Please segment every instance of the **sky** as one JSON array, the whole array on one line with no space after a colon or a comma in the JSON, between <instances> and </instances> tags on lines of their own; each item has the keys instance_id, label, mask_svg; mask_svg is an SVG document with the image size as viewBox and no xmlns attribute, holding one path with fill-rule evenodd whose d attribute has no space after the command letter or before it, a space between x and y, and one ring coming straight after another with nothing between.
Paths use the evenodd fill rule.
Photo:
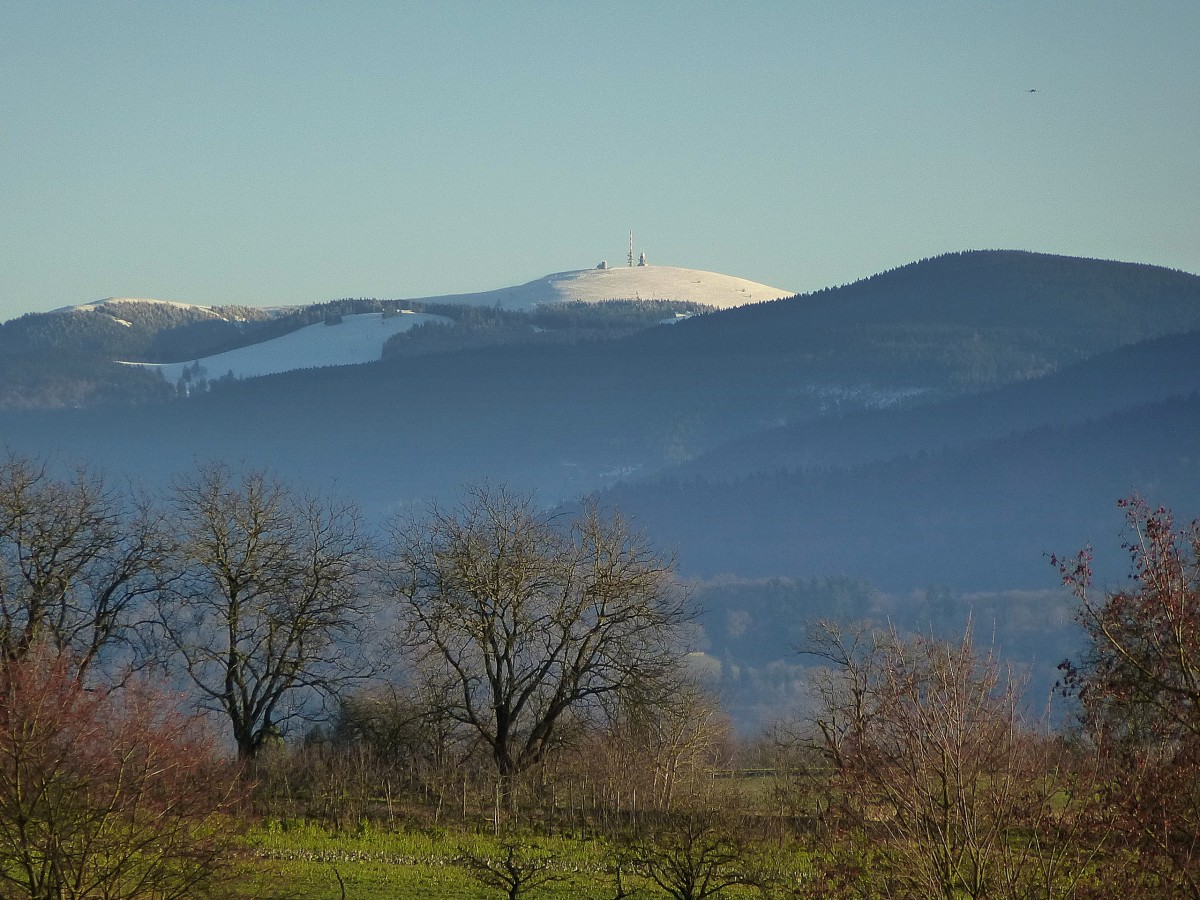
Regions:
<instances>
[{"instance_id":1,"label":"sky","mask_svg":"<svg viewBox=\"0 0 1200 900\"><path fill-rule=\"evenodd\" d=\"M501 288L556 272L624 262L630 229L652 263L717 271L800 292L844 283L950 250L1004 248L1143 262L1200 273L1200 3L1181 2L842 2L422 2L69 2L0 2L0 319L113 296L151 297L201 304L297 305L345 297L409 298Z\"/></svg>"}]
</instances>

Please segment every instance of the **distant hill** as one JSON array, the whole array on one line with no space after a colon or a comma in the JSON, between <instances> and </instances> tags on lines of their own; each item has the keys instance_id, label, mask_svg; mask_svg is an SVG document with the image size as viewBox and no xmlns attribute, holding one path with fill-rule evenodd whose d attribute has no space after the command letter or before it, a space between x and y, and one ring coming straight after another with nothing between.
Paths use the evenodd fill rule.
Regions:
<instances>
[{"instance_id":1,"label":"distant hill","mask_svg":"<svg viewBox=\"0 0 1200 900\"><path fill-rule=\"evenodd\" d=\"M346 299L292 308L209 307L155 299L115 298L65 307L49 313L27 315L0 325L0 409L44 408L141 403L170 399L221 377L254 377L300 367L339 365L380 360L388 338L430 319L388 319L400 311L446 316L466 329L452 335L444 329L424 329L413 339L386 349L389 355L423 354L525 340L552 329L558 341L610 339L658 323L662 318L778 298L789 292L731 276L675 267L638 266L557 273L520 286L480 293L407 300ZM348 329L298 338L255 351L247 349L281 339L316 323L337 323L356 314L384 317L383 327L361 334L361 345L351 346ZM138 371L117 362L145 363L163 367L161 379L152 371ZM599 313L555 312L585 306L604 310Z\"/></svg>"},{"instance_id":2,"label":"distant hill","mask_svg":"<svg viewBox=\"0 0 1200 900\"><path fill-rule=\"evenodd\" d=\"M116 470L162 479L204 457L274 465L287 477L332 482L377 513L426 497L449 497L462 482L488 477L538 492L551 504L635 478L648 479L724 447L782 444L804 454L786 435L813 428L815 464L844 465L887 457L862 453L864 442L897 453L935 452L952 443L957 426L983 440L1030 426L1017 412L1041 404L1044 422L1072 392L1065 362L1095 356L1145 335L1200 328L1200 277L1148 267L1018 253L977 252L929 260L840 289L692 317L671 327L644 328L617 340L552 343L527 340L417 356L402 355L375 364L272 375L226 386L208 395L135 409L0 415L0 442L92 458ZM989 399L984 390L1057 372L1064 382L1057 399ZM886 406L929 407L932 425L918 419L869 420L859 438L854 411ZM733 465L738 479L795 466L796 461L769 455ZM1135 363L1114 358L1111 371L1099 369L1109 395L1120 398L1121 370ZM347 314L375 301L345 301L305 314ZM1149 381L1130 404L1167 398ZM1093 416L1120 410L1125 402L1106 405L1094 398ZM932 406L958 397L959 408ZM945 312L944 322L925 307Z\"/></svg>"},{"instance_id":3,"label":"distant hill","mask_svg":"<svg viewBox=\"0 0 1200 900\"><path fill-rule=\"evenodd\" d=\"M1200 278L1147 266L1003 251L978 251L938 257L815 294L757 302L785 292L728 276L676 267L637 266L558 273L522 286L470 295L450 295L415 301L348 299L290 309L191 306L169 302L115 298L16 319L0 326L0 409L159 401L177 396L180 364L200 362L210 378L279 372L280 352L266 344L312 325L359 315L384 315L402 310L451 317L463 330L420 328L380 346L348 348L344 331L316 332L337 348L310 347L311 365L368 360L384 355L425 355L500 345L589 341L625 337L678 314L737 305L715 316L698 316L674 330L652 329L611 352L615 361L634 354L664 369L686 371L701 360L734 373L753 358L761 375L790 380L794 403L769 403L774 422L793 421L817 405L890 403L928 393L941 397L1047 374L1093 354L1140 340L1200 326ZM174 365L165 381L115 364L116 360ZM235 358L211 359L236 350Z\"/></svg>"},{"instance_id":4,"label":"distant hill","mask_svg":"<svg viewBox=\"0 0 1200 900\"><path fill-rule=\"evenodd\" d=\"M1039 378L1011 383L993 391L965 394L936 403L903 403L863 410L865 397L825 394L826 415L759 431L716 448L671 468L670 477L683 480L731 481L755 473L851 466L931 449L940 449L996 438L1037 427L1076 424L1144 404L1200 390L1200 329L1142 342L1100 354Z\"/></svg>"},{"instance_id":5,"label":"distant hill","mask_svg":"<svg viewBox=\"0 0 1200 900\"><path fill-rule=\"evenodd\" d=\"M267 312L243 307L210 308L150 300L115 298L47 313L26 315L0 325L0 409L43 408L158 402L172 396L168 386L159 375L116 365L118 359L156 359L191 350L202 356L207 348L232 346L268 316Z\"/></svg>"},{"instance_id":6,"label":"distant hill","mask_svg":"<svg viewBox=\"0 0 1200 900\"><path fill-rule=\"evenodd\" d=\"M1047 689L1059 658L1074 651L1070 607L1044 554L1095 544L1100 581L1119 585L1125 565L1116 500L1135 490L1189 518L1200 511L1200 277L1154 267L1008 251L980 251L937 257L830 290L719 311L648 298L509 309L488 304L403 304L455 324L428 323L387 339L380 362L270 374L179 395L163 378L110 362L115 358L182 363L243 347L257 360L310 334L324 350L356 328L397 312L397 302L359 298L253 316L126 301L12 321L0 328L0 430L0 446L103 466L116 478L152 488L205 459L273 468L279 475L362 502L372 522L453 498L464 483L485 479L536 492L542 505L570 504L586 493L617 507L658 545L672 551L705 607L703 649L746 723L796 699L796 646L813 616L866 616L950 635L971 620Z\"/></svg>"},{"instance_id":7,"label":"distant hill","mask_svg":"<svg viewBox=\"0 0 1200 900\"><path fill-rule=\"evenodd\" d=\"M1099 352L1159 336L1200 328L1200 276L1151 266L1014 251L970 251L921 261L844 286L788 299L734 309L718 317L697 319L676 332L655 335L646 342L666 359L676 354L728 354L733 347L764 355L786 352L804 361L814 377L842 387L869 384L910 385L940 383L952 389L978 389L1043 375Z\"/></svg>"},{"instance_id":8,"label":"distant hill","mask_svg":"<svg viewBox=\"0 0 1200 900\"><path fill-rule=\"evenodd\" d=\"M112 360L124 357L162 356L207 345L221 345L248 330L247 326L271 318L267 311L246 307L206 307L155 300L111 298L106 300L63 308L49 313L29 314L0 325L0 349L7 355L21 356L50 351L73 355L83 355Z\"/></svg>"},{"instance_id":9,"label":"distant hill","mask_svg":"<svg viewBox=\"0 0 1200 900\"><path fill-rule=\"evenodd\" d=\"M1051 587L1056 581L1043 556L1049 552L1073 552L1089 542L1104 547L1100 581L1116 581L1126 560L1116 551L1121 520L1114 503L1134 491L1191 516L1200 509L1200 396L1194 393L1065 427L1045 426L955 448L922 450L902 457L842 468L757 472L732 481L664 478L648 483L624 484L601 494L601 502L615 505L667 546L679 547L684 572L696 576L733 575L862 576L889 590L907 590L936 582L964 591Z\"/></svg>"},{"instance_id":10,"label":"distant hill","mask_svg":"<svg viewBox=\"0 0 1200 900\"><path fill-rule=\"evenodd\" d=\"M791 296L797 293L733 276L681 267L641 265L577 270L553 274L519 286L476 293L417 298L416 302L427 304L464 304L513 310L529 310L541 305L561 303L660 299L693 302L716 309L724 309Z\"/></svg>"}]
</instances>

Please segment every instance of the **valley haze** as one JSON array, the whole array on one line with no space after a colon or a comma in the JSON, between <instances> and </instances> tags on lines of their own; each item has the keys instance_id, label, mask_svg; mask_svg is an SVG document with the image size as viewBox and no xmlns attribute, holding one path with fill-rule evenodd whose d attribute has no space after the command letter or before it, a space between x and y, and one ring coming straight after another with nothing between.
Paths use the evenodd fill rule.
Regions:
<instances>
[{"instance_id":1,"label":"valley haze","mask_svg":"<svg viewBox=\"0 0 1200 900\"><path fill-rule=\"evenodd\" d=\"M87 463L152 489L208 460L267 468L298 484L353 499L377 522L455 500L464 485L485 480L534 493L541 506L569 508L585 495L618 509L669 553L705 603L705 651L721 672L739 671L745 725L787 700L759 676L804 638L796 624L821 615L873 616L918 627L961 628L976 611L1045 685L1073 639L1066 599L1045 554L1114 543L1120 532L1116 501L1135 492L1186 513L1200 502L1200 276L1159 267L1016 251L970 251L925 259L841 287L758 302L763 285L671 266L569 272L455 303L455 294L417 300L359 299L271 310L114 300L14 319L0 326L0 364L5 370L0 438L11 451ZM670 282L637 281L631 298L598 300L589 285L653 276ZM171 381L114 360L146 362L170 357ZM702 305L691 290L716 288L729 309ZM1119 553L1098 565L1098 578L1119 578Z\"/></svg>"}]
</instances>

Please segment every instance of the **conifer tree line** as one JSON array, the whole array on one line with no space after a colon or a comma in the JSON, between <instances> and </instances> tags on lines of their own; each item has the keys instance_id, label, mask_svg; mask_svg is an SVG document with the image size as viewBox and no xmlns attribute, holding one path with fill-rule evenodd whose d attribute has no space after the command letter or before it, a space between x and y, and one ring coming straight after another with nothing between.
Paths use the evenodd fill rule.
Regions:
<instances>
[{"instance_id":1,"label":"conifer tree line","mask_svg":"<svg viewBox=\"0 0 1200 900\"><path fill-rule=\"evenodd\" d=\"M353 504L293 488L269 472L205 463L154 496L119 488L92 470L9 454L0 463L0 872L6 895L37 897L202 896L231 848L233 818L305 816L337 825L408 821L512 833L519 826L612 839L615 890L632 873L668 896L697 897L750 888L783 897L1200 897L1200 524L1177 526L1170 513L1134 497L1122 502L1132 576L1122 591L1092 584L1090 550L1051 559L1065 587L1075 593L1084 652L1064 663L1055 716L1042 715L995 652L979 647L971 633L951 642L860 623L825 621L808 630L809 697L794 713L757 738L734 736L718 699L689 665L697 614L669 559L618 515L586 505L572 518L541 511L530 497L487 483L466 487L454 505L433 505L372 530ZM553 871L552 863L512 838L503 860L474 860L486 883L531 890Z\"/></svg>"}]
</instances>

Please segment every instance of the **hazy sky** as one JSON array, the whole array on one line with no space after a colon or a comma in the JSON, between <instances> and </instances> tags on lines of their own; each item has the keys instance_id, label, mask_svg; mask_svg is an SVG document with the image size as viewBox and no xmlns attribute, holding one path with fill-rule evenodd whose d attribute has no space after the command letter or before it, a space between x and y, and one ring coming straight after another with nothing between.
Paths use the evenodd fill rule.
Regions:
<instances>
[{"instance_id":1,"label":"hazy sky","mask_svg":"<svg viewBox=\"0 0 1200 900\"><path fill-rule=\"evenodd\" d=\"M1017 248L1200 269L1200 2L1107 2L659 2L549 3L493 2L22 2L0 1L0 318L108 296L145 296L199 303L301 304L348 296L409 297L504 287L560 271L624 260L630 228L651 262L719 271L798 291L842 283L924 257L967 248Z\"/></svg>"}]
</instances>

